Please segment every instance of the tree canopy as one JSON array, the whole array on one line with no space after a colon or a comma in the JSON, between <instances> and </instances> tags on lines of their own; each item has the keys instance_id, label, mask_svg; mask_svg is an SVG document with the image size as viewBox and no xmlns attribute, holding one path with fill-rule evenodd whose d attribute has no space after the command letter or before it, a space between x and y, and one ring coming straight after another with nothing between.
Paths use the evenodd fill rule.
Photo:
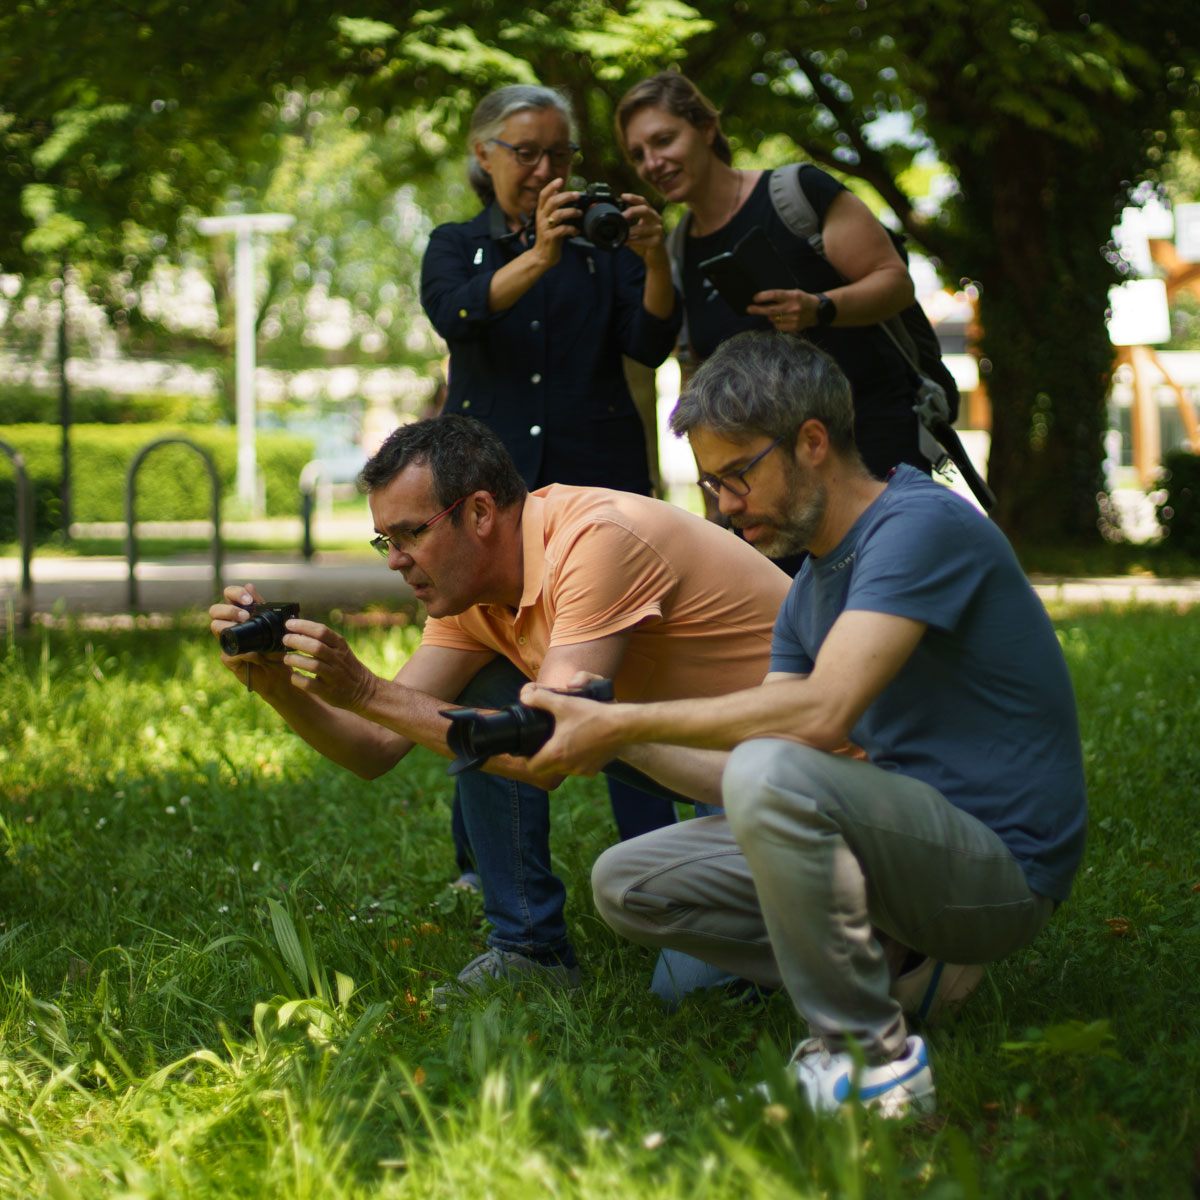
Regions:
<instances>
[{"instance_id":1,"label":"tree canopy","mask_svg":"<svg viewBox=\"0 0 1200 1200\"><path fill-rule=\"evenodd\" d=\"M1095 538L1106 394L1113 361L1104 320L1114 255L1104 253L1115 214L1139 181L1156 181L1200 110L1200 6L1155 0L1132 6L1112 0L977 0L971 6L949 0L694 0L554 0L539 6L451 0L434 10L367 0L316 15L293 0L195 5L145 0L136 10L99 0L23 0L0 16L0 144L7 186L0 193L0 268L27 273L64 252L135 271L190 238L189 214L212 211L235 195L252 208L297 171L295 141L280 135L283 97L332 89L364 151L357 170L345 169L368 197L348 260L371 255L365 229L400 183L427 184L426 206L438 209L448 165L461 162L464 123L475 100L498 83L536 79L568 90L579 114L587 175L629 187L634 180L615 148L610 121L616 98L637 79L672 65L694 78L721 108L726 129L743 152L783 134L808 158L871 186L950 281L970 281L980 290L981 352L994 414L990 480L1001 501L997 517L1019 540L1072 541ZM955 185L935 216L916 204L905 183L921 152L937 154ZM879 117L901 120L904 136L881 141ZM321 219L338 227L336 196ZM301 145L321 154L321 137L308 135ZM435 219L462 215L443 203ZM356 266L353 291L371 272Z\"/></svg>"}]
</instances>

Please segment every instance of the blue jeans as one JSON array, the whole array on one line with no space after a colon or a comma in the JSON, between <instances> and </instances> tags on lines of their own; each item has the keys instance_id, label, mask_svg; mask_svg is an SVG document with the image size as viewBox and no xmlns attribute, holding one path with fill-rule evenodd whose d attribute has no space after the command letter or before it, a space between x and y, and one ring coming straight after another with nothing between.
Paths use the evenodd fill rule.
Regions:
<instances>
[{"instance_id":1,"label":"blue jeans","mask_svg":"<svg viewBox=\"0 0 1200 1200\"><path fill-rule=\"evenodd\" d=\"M473 860L481 882L485 916L492 927L486 942L494 948L521 953L537 961L576 964L562 912L567 889L551 868L549 845L549 794L534 786L479 771L468 771L458 777L453 826L456 859L461 870ZM623 764L614 763L608 770L615 812L621 800L624 808L617 820L623 836L630 836L674 822L674 795ZM463 707L500 708L513 703L527 678L512 662L499 656L478 672L456 700Z\"/></svg>"}]
</instances>

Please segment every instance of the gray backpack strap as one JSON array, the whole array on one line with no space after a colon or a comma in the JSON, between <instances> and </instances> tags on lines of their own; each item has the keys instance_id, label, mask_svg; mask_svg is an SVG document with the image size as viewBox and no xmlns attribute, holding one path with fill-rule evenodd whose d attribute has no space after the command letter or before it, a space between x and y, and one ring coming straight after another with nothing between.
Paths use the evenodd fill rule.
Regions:
<instances>
[{"instance_id":1,"label":"gray backpack strap","mask_svg":"<svg viewBox=\"0 0 1200 1200\"><path fill-rule=\"evenodd\" d=\"M778 216L793 234L810 245L821 257L825 257L820 221L800 182L800 169L803 164L794 163L772 170L769 181L769 192L772 203Z\"/></svg>"},{"instance_id":2,"label":"gray backpack strap","mask_svg":"<svg viewBox=\"0 0 1200 1200\"><path fill-rule=\"evenodd\" d=\"M944 391L921 367L916 346L899 314L877 324L915 374L919 384L919 400L914 409L919 419L919 442L921 451L939 470L949 458L930 430L931 423L938 420L949 423L949 407ZM819 217L804 191L800 178L801 163L794 163L773 170L769 182L770 197L776 213L790 231L806 243L827 262Z\"/></svg>"},{"instance_id":3,"label":"gray backpack strap","mask_svg":"<svg viewBox=\"0 0 1200 1200\"><path fill-rule=\"evenodd\" d=\"M769 183L770 196L776 213L792 233L809 244L811 248L827 262L819 218L800 181L801 163L793 163L772 171ZM919 365L915 345L899 317L895 315L878 325L892 342L910 367L920 375L924 374Z\"/></svg>"},{"instance_id":4,"label":"gray backpack strap","mask_svg":"<svg viewBox=\"0 0 1200 1200\"><path fill-rule=\"evenodd\" d=\"M670 263L672 281L678 292L683 309L682 322L677 339L677 352L680 362L685 365L692 364L686 305L684 301L683 270L687 231L691 221L691 211L685 209L679 221L666 238L665 247Z\"/></svg>"}]
</instances>

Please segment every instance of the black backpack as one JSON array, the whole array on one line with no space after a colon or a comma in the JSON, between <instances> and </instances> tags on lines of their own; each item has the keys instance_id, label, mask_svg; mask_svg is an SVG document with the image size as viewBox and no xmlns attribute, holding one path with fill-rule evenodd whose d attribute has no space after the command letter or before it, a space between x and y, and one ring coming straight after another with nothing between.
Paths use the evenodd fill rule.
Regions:
<instances>
[{"instance_id":1,"label":"black backpack","mask_svg":"<svg viewBox=\"0 0 1200 1200\"><path fill-rule=\"evenodd\" d=\"M913 408L920 422L921 452L939 470L952 460L982 507L990 512L996 498L974 468L952 426L959 413L960 398L956 382L943 361L937 337L919 303L914 303L877 326L894 344L915 375L917 384ZM769 189L772 206L789 231L804 241L827 263L819 217L802 186L800 163L793 163L770 172ZM667 238L667 249L677 285L682 291L682 267L686 232L691 213L686 213ZM887 231L906 266L909 260L902 235ZM686 315L679 342L687 346Z\"/></svg>"}]
</instances>

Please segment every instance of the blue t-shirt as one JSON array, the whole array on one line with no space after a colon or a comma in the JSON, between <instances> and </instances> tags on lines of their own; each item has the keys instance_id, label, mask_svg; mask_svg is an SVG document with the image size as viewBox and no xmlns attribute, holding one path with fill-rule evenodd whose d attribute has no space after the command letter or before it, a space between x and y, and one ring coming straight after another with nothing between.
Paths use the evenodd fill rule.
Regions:
<instances>
[{"instance_id":1,"label":"blue t-shirt","mask_svg":"<svg viewBox=\"0 0 1200 1200\"><path fill-rule=\"evenodd\" d=\"M902 465L834 551L806 561L775 621L770 670L809 674L829 629L844 610L862 610L896 615L925 623L928 628L908 661L855 725L850 735L875 765L920 779L997 832L1021 865L1033 890L1057 900L1065 899L1083 853L1086 819L1085 782L1073 689L1053 627L1002 533L965 501L911 467Z\"/></svg>"}]
</instances>

